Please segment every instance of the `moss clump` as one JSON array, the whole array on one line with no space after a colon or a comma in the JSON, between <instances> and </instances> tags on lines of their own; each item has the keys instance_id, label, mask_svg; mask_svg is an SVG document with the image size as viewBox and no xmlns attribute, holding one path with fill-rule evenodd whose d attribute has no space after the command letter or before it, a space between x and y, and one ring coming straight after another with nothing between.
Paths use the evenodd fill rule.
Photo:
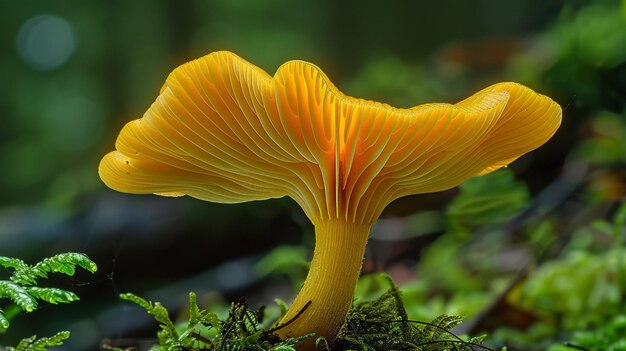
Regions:
<instances>
[{"instance_id":1,"label":"moss clump","mask_svg":"<svg viewBox=\"0 0 626 351\"><path fill-rule=\"evenodd\" d=\"M172 321L167 310L160 303L147 301L133 294L121 294L122 298L135 303L142 307L160 323L161 329L158 333L158 343L151 347L152 351L209 350L221 351L230 350L261 351L265 350L282 351L297 351L297 344L305 339L316 338L316 343L322 350L329 351L361 350L366 351L401 351L490 350L481 344L482 338L462 338L452 333L451 329L463 320L458 317L442 315L429 323L409 320L405 311L400 289L388 278L390 288L375 300L369 301L358 301L354 303L336 341L330 346L322 336L318 338L312 333L302 337L282 340L274 333L282 327L263 328L263 308L257 311L250 309L243 300L233 303L226 318L222 320L215 314L198 307L195 293L189 294L189 320L176 325ZM124 350L119 348L105 346L110 350Z\"/></svg>"},{"instance_id":2,"label":"moss clump","mask_svg":"<svg viewBox=\"0 0 626 351\"><path fill-rule=\"evenodd\" d=\"M406 313L400 290L388 277L390 288L378 298L372 301L357 302L353 305L336 341L332 346L333 351L353 350L374 351L408 351L479 350L490 350L487 347L480 345L483 337L464 339L452 333L451 329L462 322L461 317L442 315L429 323L409 320Z\"/></svg>"}]
</instances>

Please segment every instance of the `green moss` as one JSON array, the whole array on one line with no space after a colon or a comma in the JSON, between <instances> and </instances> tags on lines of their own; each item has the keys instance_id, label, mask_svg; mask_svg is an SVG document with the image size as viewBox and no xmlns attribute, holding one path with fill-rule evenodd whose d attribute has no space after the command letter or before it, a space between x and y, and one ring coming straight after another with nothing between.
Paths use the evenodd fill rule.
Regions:
<instances>
[{"instance_id":1,"label":"green moss","mask_svg":"<svg viewBox=\"0 0 626 351\"><path fill-rule=\"evenodd\" d=\"M428 323L408 319L401 292L389 277L386 277L390 288L375 300L358 302L354 304L339 334L337 341L332 345L332 349L338 351L342 350L403 351L415 350L426 351L457 350L489 350L489 348L480 345L482 337L468 339L457 336L450 330L462 322L461 317L443 315Z\"/></svg>"},{"instance_id":2,"label":"green moss","mask_svg":"<svg viewBox=\"0 0 626 351\"><path fill-rule=\"evenodd\" d=\"M463 320L458 317L442 315L429 323L416 321L408 319L400 291L390 278L386 277L389 288L374 300L355 301L336 341L330 346L323 337L317 338L316 342L320 349L328 351L363 350L389 351L416 350L421 351L464 350L489 350L480 344L483 338L462 338L452 333L451 329ZM249 308L243 299L232 304L227 317L223 319L212 313L197 306L195 293L189 293L189 319L177 325L171 320L166 309L160 303L147 301L133 294L122 294L121 298L135 303L142 307L159 322L161 329L158 333L158 343L150 349L154 351L205 350L255 350L296 351L298 342L315 337L314 333L301 337L281 340L275 333L281 326L263 328L264 308L256 311ZM107 347L111 350L122 350L112 347Z\"/></svg>"}]
</instances>

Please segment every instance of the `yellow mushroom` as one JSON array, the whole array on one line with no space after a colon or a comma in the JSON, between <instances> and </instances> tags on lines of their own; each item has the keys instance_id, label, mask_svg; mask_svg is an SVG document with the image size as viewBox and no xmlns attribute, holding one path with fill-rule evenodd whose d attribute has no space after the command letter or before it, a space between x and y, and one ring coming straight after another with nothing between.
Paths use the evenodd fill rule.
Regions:
<instances>
[{"instance_id":1,"label":"yellow mushroom","mask_svg":"<svg viewBox=\"0 0 626 351\"><path fill-rule=\"evenodd\" d=\"M105 156L99 166L100 177L110 187L121 192L173 196L187 195L203 200L222 203L236 203L289 196L299 204L315 227L316 245L308 276L282 323L291 322L277 331L281 337L299 336L313 332L333 341L346 316L359 273L370 228L388 203L403 196L440 191L454 187L470 177L487 173L504 166L543 144L556 132L561 120L561 109L554 101L516 83L495 84L456 104L433 103L402 110L382 103L349 97L340 92L317 66L303 61L291 61L282 65L273 76L230 52L216 52L178 67L169 76L158 97L141 119L132 121L123 128L116 142L116 150Z\"/></svg>"}]
</instances>

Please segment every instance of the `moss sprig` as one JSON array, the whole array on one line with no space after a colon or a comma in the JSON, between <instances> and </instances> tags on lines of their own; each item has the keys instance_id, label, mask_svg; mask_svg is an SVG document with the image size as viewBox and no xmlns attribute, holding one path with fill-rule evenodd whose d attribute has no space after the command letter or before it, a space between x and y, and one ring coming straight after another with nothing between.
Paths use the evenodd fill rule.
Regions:
<instances>
[{"instance_id":1,"label":"moss sprig","mask_svg":"<svg viewBox=\"0 0 626 351\"><path fill-rule=\"evenodd\" d=\"M295 344L313 335L283 340L279 339L271 330L264 330L261 326L264 314L263 307L259 311L250 309L244 299L231 304L228 316L224 319L220 319L217 315L198 306L196 294L192 292L189 295L189 320L177 326L170 318L167 309L158 302L148 301L136 295L129 293L122 294L121 298L139 305L155 318L160 325L161 330L157 333L158 344L153 346L151 351L211 350L218 351L255 350L262 351L266 350L279 351L295 351ZM108 350L124 350L115 347L105 346Z\"/></svg>"}]
</instances>

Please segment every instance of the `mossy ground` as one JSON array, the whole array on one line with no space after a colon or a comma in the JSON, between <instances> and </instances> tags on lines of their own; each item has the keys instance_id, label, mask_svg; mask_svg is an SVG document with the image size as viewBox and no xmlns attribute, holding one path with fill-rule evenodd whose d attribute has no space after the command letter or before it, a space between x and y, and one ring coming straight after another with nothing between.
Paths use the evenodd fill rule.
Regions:
<instances>
[{"instance_id":1,"label":"mossy ground","mask_svg":"<svg viewBox=\"0 0 626 351\"><path fill-rule=\"evenodd\" d=\"M142 307L160 323L161 329L158 333L158 339L150 349L154 351L211 350L257 350L294 351L298 349L297 344L305 339L314 338L320 349L328 351L363 350L380 351L407 351L411 350L428 351L457 350L491 350L487 347L481 345L482 337L474 338L460 337L451 332L452 328L462 322L462 318L442 315L431 322L422 322L409 320L405 311L400 290L388 277L389 289L375 300L355 302L335 342L329 344L323 337L319 337L312 333L302 337L282 340L274 334L281 326L264 327L264 309L251 310L244 300L233 303L226 318L222 320L215 314L198 307L195 293L189 293L189 320L176 324L170 319L168 311L159 303L150 302L132 294L123 294L122 298L133 302ZM105 349L118 351L134 349L104 345Z\"/></svg>"}]
</instances>

